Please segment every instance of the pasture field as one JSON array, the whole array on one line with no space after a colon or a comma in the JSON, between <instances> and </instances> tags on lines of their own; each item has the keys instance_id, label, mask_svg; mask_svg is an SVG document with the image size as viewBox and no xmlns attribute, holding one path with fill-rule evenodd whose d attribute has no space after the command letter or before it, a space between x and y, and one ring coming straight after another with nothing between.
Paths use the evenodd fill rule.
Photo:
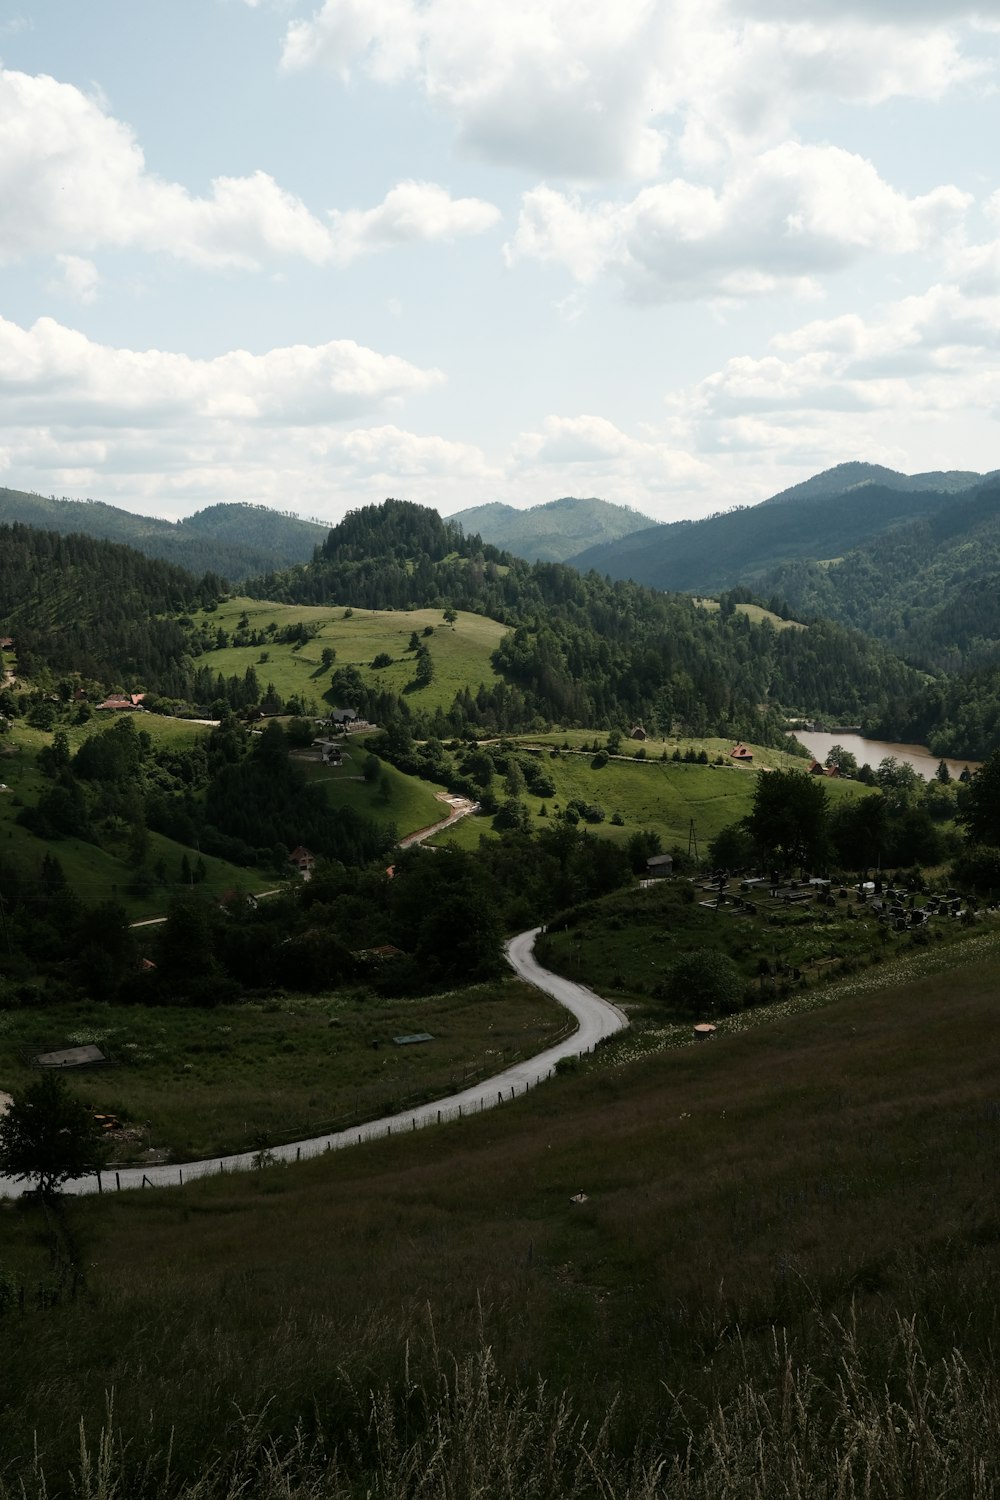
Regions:
<instances>
[{"instance_id":1,"label":"pasture field","mask_svg":"<svg viewBox=\"0 0 1000 1500\"><path fill-rule=\"evenodd\" d=\"M231 647L206 653L198 662L225 676L242 675L253 665L263 690L270 681L284 700L297 695L320 715L337 705L328 692L334 667L356 666L368 682L401 695L414 678L415 662L407 647L413 631L429 647L435 674L430 685L406 695L415 709L449 708L457 692L468 686L474 695L480 684L498 680L489 659L508 628L480 615L460 613L453 627L444 623L441 610L373 611L326 606L281 605L237 597L193 618L211 634L220 626L231 636L245 612L251 630L264 630L272 621L279 629L302 622L316 627L317 635L302 646L272 642L262 647ZM383 652L393 658L393 665L372 671L369 664ZM329 646L337 652L333 667L322 666L322 651Z\"/></svg>"},{"instance_id":2,"label":"pasture field","mask_svg":"<svg viewBox=\"0 0 1000 1500\"><path fill-rule=\"evenodd\" d=\"M988 935L955 952L909 956L838 984L809 1011L778 1006L751 1029L633 1060L627 1038L498 1113L284 1168L66 1204L65 1225L86 1267L83 1294L5 1317L0 1472L29 1479L37 1448L54 1496L67 1492L66 1472L79 1463L79 1417L95 1446L114 1389L115 1464L122 1465L122 1493L138 1493L144 1464L169 1465L173 1483L200 1481L213 1460L319 1438L347 1464L391 1464L392 1447L375 1449L369 1395L400 1442L453 1429L463 1376L448 1363L488 1344L496 1377L530 1402L540 1379L598 1428L608 1416L611 1450L624 1465L635 1448L667 1462L662 1489L550 1486L549 1494L789 1499L849 1470L857 1495L875 1466L881 1495L990 1494L1000 1468L993 1421L975 1403L997 1410L999 1122L994 1061L1000 1038L1000 940ZM2 1207L5 1263L46 1283L54 1275L44 1223L32 1205ZM253 1490L267 1495L365 1493L357 1489ZM982 1485L952 1483L982 1455ZM569 1437L553 1416L548 1462ZM501 1442L501 1428L485 1425L480 1439Z\"/></svg>"},{"instance_id":3,"label":"pasture field","mask_svg":"<svg viewBox=\"0 0 1000 1500\"><path fill-rule=\"evenodd\" d=\"M6 751L0 745L0 780L9 790L0 793L0 857L8 856L29 872L39 867L46 853L58 859L71 887L90 901L114 900L120 902L135 920L164 912L169 897L179 888L181 861L186 856L192 865L199 854L157 833L150 832L147 865L151 871L160 867L166 875L151 891L137 892L132 887L136 873L127 861L128 831L124 826L116 833L102 832L102 847L74 837L45 841L15 821L22 806L34 804L50 783L35 767L36 751L52 741L52 735L16 722ZM367 754L363 740L350 737L345 742L345 761L340 768L324 766L312 752L294 756L308 778L321 784L332 806L353 808L382 826L392 826L401 837L441 820L449 810L434 797L438 787L403 774L384 762L377 782L365 783L361 772ZM278 872L237 866L223 859L203 855L206 877L199 890L217 897L232 889L258 892L291 877L291 870ZM155 744L187 748L209 733L208 727L152 714L135 715L135 727L150 734ZM111 727L115 719L110 714L93 717L86 725L61 725L74 753L87 737Z\"/></svg>"},{"instance_id":4,"label":"pasture field","mask_svg":"<svg viewBox=\"0 0 1000 1500\"><path fill-rule=\"evenodd\" d=\"M378 777L370 783L365 781L362 772L368 753L362 737L348 736L343 742L343 760L340 766L323 765L317 754L292 752L292 756L310 781L321 785L331 805L337 808L348 808L383 826L392 825L401 838L443 819L451 810L435 796L442 788L413 776L406 775L384 761Z\"/></svg>"},{"instance_id":5,"label":"pasture field","mask_svg":"<svg viewBox=\"0 0 1000 1500\"><path fill-rule=\"evenodd\" d=\"M749 603L737 603L734 607L737 612L744 614L752 623L759 624L766 618L776 630L795 629L808 629L804 623L793 620L787 620L763 606ZM694 600L697 605L708 613L718 613L721 604L715 599L701 597Z\"/></svg>"},{"instance_id":6,"label":"pasture field","mask_svg":"<svg viewBox=\"0 0 1000 1500\"><path fill-rule=\"evenodd\" d=\"M69 886L89 902L118 901L135 920L162 912L171 894L179 888L181 863L186 854L191 865L199 858L198 853L155 832L150 832L147 865L152 872L161 863L166 880L157 879L154 889L140 893L132 889L136 871L127 863L128 829L123 826L117 833L102 832L102 847L72 836L46 841L15 821L22 806L32 806L52 783L39 772L34 761L38 750L52 742L52 735L15 721L7 743L0 741L0 780L10 789L0 794L0 857L8 856L29 873L39 867L47 853L60 861ZM232 889L260 891L276 884L273 872L245 869L210 855L203 855L206 876L198 889L217 897ZM135 728L148 731L155 743L187 748L211 731L203 726L150 714L134 715ZM89 737L113 726L114 715L96 715L85 725L57 725L66 733L72 753Z\"/></svg>"},{"instance_id":7,"label":"pasture field","mask_svg":"<svg viewBox=\"0 0 1000 1500\"><path fill-rule=\"evenodd\" d=\"M107 1047L116 1064L72 1079L74 1091L100 1112L117 1114L132 1127L115 1153L121 1160L140 1159L151 1148L167 1160L183 1160L248 1150L263 1144L304 1138L361 1116L371 1118L421 1098L443 1096L485 1070L499 1070L514 1053L535 1054L564 1023L565 1013L539 992L511 978L436 995L387 1000L357 988L318 996L282 995L209 1009L80 1003L0 1012L0 1088L15 1094L39 1075L23 1061L21 1049L96 1042ZM396 1047L393 1036L430 1031L432 1042Z\"/></svg>"},{"instance_id":8,"label":"pasture field","mask_svg":"<svg viewBox=\"0 0 1000 1500\"><path fill-rule=\"evenodd\" d=\"M751 810L756 784L754 771L733 765L717 766L662 759L649 748L651 744L660 752L662 742L647 742L646 758L614 757L598 769L590 752L595 736L577 732L576 741L587 750L562 750L563 742L574 737L563 735L525 737L519 744L549 746L541 761L556 788L555 795L544 799L525 792L521 797L536 828L542 824L541 808L544 803L548 818L575 799L602 807L606 820L587 826L594 835L623 841L638 830L650 829L658 833L665 849L678 846L687 851L692 820L702 860L706 857L708 843L726 826L744 817ZM474 817L441 835L441 840L463 848L476 848L480 834L490 832L491 818ZM755 764L803 769L803 761L782 751L754 748ZM842 799L868 794L868 789L856 782L831 780L824 783L832 807ZM724 741L679 741L684 748L704 749L713 757ZM495 778L494 791L503 800L502 778ZM620 827L610 821L616 811L623 818ZM670 755L678 742L667 742Z\"/></svg>"}]
</instances>

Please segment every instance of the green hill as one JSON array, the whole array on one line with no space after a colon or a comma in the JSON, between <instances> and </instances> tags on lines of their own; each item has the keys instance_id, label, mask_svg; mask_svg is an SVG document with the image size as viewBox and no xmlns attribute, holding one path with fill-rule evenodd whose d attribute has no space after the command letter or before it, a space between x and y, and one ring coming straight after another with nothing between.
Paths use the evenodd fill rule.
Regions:
<instances>
[{"instance_id":1,"label":"green hill","mask_svg":"<svg viewBox=\"0 0 1000 1500\"><path fill-rule=\"evenodd\" d=\"M566 497L522 510L496 502L458 512L449 517L450 521L461 526L466 533L478 533L484 540L530 561L564 561L588 548L611 542L649 526L650 519L632 508L613 504L597 498Z\"/></svg>"},{"instance_id":2,"label":"green hill","mask_svg":"<svg viewBox=\"0 0 1000 1500\"><path fill-rule=\"evenodd\" d=\"M259 505L243 503L217 504L176 523L133 513L101 502L65 500L0 487L0 524L18 522L64 535L78 534L128 545L147 556L167 561L197 574L212 572L233 581L249 574L306 560L326 535L327 527Z\"/></svg>"},{"instance_id":3,"label":"green hill","mask_svg":"<svg viewBox=\"0 0 1000 1500\"><path fill-rule=\"evenodd\" d=\"M501 732L553 723L627 728L638 721L668 734L677 723L687 734L729 733L764 743L783 732L778 705L792 711L807 703L854 721L917 684L917 677L863 637L824 623L806 631L778 630L734 610L704 611L687 598L579 572L559 563L527 563L484 543L424 507L394 500L351 513L331 533L311 563L249 581L246 590L256 597L295 604L342 604L373 610L447 608L479 614L513 627L498 645L492 660L506 690L497 699L466 695L454 704L449 724L432 728L436 735L475 726Z\"/></svg>"}]
</instances>

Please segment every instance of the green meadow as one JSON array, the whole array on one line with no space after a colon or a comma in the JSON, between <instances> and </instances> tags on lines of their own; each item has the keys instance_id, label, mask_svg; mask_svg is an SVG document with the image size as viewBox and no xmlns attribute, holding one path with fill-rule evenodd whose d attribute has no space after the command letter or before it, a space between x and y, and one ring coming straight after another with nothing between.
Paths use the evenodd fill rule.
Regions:
<instances>
[{"instance_id":1,"label":"green meadow","mask_svg":"<svg viewBox=\"0 0 1000 1500\"><path fill-rule=\"evenodd\" d=\"M331 805L337 808L348 808L383 826L393 825L400 838L445 819L450 809L436 797L443 788L403 773L384 761L377 778L369 782L364 779L363 768L369 753L362 737L348 736L343 742L343 760L340 766L324 765L314 752L293 752L293 758L309 779L322 787Z\"/></svg>"},{"instance_id":2,"label":"green meadow","mask_svg":"<svg viewBox=\"0 0 1000 1500\"><path fill-rule=\"evenodd\" d=\"M468 686L474 694L481 683L491 684L497 679L489 658L507 630L498 622L474 614L460 613L453 627L445 623L439 610L381 611L272 604L237 597L193 618L211 633L220 626L231 636L245 612L252 630L264 630L272 621L279 628L304 622L318 631L306 645L270 643L262 647L231 647L206 653L198 662L225 676L242 675L252 665L263 689L270 681L284 700L294 696L315 704L318 714L335 705L328 693L334 667L357 666L368 681L400 694L414 679L414 658L406 649L413 631L428 646L434 666L434 681L411 694L413 706L423 709L449 708L457 692ZM392 665L372 671L369 664L382 653L393 657ZM337 652L333 668L322 665L322 652L328 646Z\"/></svg>"},{"instance_id":3,"label":"green meadow","mask_svg":"<svg viewBox=\"0 0 1000 1500\"><path fill-rule=\"evenodd\" d=\"M53 1225L32 1204L0 1205L7 1281L30 1292L2 1318L5 1354L0 1416L0 1469L7 1495L63 1495L232 1496L235 1473L248 1495L301 1497L523 1495L542 1500L787 1500L822 1497L989 1497L1000 1480L996 1175L1000 1143L994 1060L1000 1037L998 938L979 938L957 953L908 956L811 995L812 1009L757 1011L753 1028L635 1059L628 1037L498 1113L306 1162L162 1190L72 1201ZM59 1277L70 1245L84 1268L82 1282ZM89 1458L81 1469L79 1417Z\"/></svg>"},{"instance_id":4,"label":"green meadow","mask_svg":"<svg viewBox=\"0 0 1000 1500\"><path fill-rule=\"evenodd\" d=\"M178 889L184 857L192 864L199 856L188 848L153 831L149 835L148 868L154 870L161 860L167 877L148 892L138 893L131 888L136 874L128 862L128 829L102 835L102 847L74 837L44 840L16 822L21 807L34 804L49 783L35 765L36 752L53 738L16 720L8 742L0 742L0 780L8 789L0 793L0 852L30 871L39 867L46 853L58 859L71 886L92 901L115 899L136 919L162 913L171 894ZM323 766L314 752L300 752L295 757L308 778L319 783L334 807L348 807L405 836L443 819L449 810L435 796L442 789L404 774L384 763L376 782L365 782L362 773L367 752L362 739L345 740L345 759L340 767ZM285 874L246 868L204 854L205 878L198 889L217 897L230 890L253 892L272 888ZM211 731L205 726L152 714L140 714L132 721L158 744L186 748ZM73 752L91 735L112 727L113 715L96 715L85 725L57 725L66 734Z\"/></svg>"},{"instance_id":5,"label":"green meadow","mask_svg":"<svg viewBox=\"0 0 1000 1500\"><path fill-rule=\"evenodd\" d=\"M576 799L602 807L606 820L588 827L595 835L623 841L638 830L650 829L658 833L665 848L679 846L686 851L696 838L700 857L706 858L708 843L726 826L746 816L751 809L757 777L754 770L734 765L727 759L732 740L646 741L643 759L628 754L629 741L623 741L623 752L598 768L592 750L595 736L579 733L530 736L515 742L523 746L543 745L542 762L556 789L554 796L544 799L525 793L520 796L535 825L549 817ZM447 831L441 839L466 848L477 846L479 836L490 829L491 818L475 817ZM670 757L677 746L727 756L725 766L708 765L661 759L664 748ZM754 766L803 768L805 762L784 752L754 746ZM855 782L831 780L824 783L832 807L844 799L868 794L868 789ZM497 777L493 789L503 801L503 778ZM622 816L621 826L610 822L615 812Z\"/></svg>"},{"instance_id":6,"label":"green meadow","mask_svg":"<svg viewBox=\"0 0 1000 1500\"><path fill-rule=\"evenodd\" d=\"M802 622L787 620L763 606L749 603L737 603L734 607L737 612L743 614L756 625L767 619L776 630L795 629L808 629ZM720 608L719 600L708 598L696 598L694 602L708 613L717 613Z\"/></svg>"},{"instance_id":7,"label":"green meadow","mask_svg":"<svg viewBox=\"0 0 1000 1500\"><path fill-rule=\"evenodd\" d=\"M244 1151L285 1140L296 1140L399 1109L425 1098L443 1096L486 1071L497 1071L516 1055L539 1052L564 1023L565 1013L539 992L512 978L416 999L384 999L358 988L318 996L284 995L204 1009L166 1006L69 1004L0 1012L0 1086L15 1095L38 1076L23 1060L23 1049L49 1050L90 1041L105 1047L115 1063L74 1080L73 1089L99 1112L117 1114L129 1128L114 1145L116 1160L140 1159L151 1147L161 1160L184 1160ZM429 1031L432 1041L397 1047L393 1037Z\"/></svg>"}]
</instances>

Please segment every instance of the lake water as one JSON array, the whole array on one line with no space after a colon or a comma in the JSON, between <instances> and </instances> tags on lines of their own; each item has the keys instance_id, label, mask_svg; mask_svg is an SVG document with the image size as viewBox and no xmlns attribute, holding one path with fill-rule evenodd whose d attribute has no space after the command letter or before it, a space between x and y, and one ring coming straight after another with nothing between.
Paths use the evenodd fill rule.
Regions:
<instances>
[{"instance_id":1,"label":"lake water","mask_svg":"<svg viewBox=\"0 0 1000 1500\"><path fill-rule=\"evenodd\" d=\"M835 734L795 730L795 737L818 760L825 763L826 758L833 746L838 745L855 756L859 766L869 763L874 771L883 759L892 756L911 765L926 780L932 780L942 757L936 757L924 746L891 743L869 739L850 733ZM967 766L970 771L975 771L981 763L977 761L957 760L943 757L952 777L956 778Z\"/></svg>"}]
</instances>

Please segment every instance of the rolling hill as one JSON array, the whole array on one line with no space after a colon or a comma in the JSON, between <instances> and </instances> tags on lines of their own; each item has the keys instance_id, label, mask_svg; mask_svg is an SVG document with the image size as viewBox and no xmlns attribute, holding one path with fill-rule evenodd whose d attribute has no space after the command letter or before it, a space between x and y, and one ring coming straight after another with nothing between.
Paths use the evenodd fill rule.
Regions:
<instances>
[{"instance_id":1,"label":"rolling hill","mask_svg":"<svg viewBox=\"0 0 1000 1500\"><path fill-rule=\"evenodd\" d=\"M562 562L588 548L612 542L650 526L650 518L628 507L616 505L597 498L565 497L523 510L500 503L493 503L461 511L449 517L450 521L461 526L466 534L478 533L484 540L527 560Z\"/></svg>"},{"instance_id":2,"label":"rolling hill","mask_svg":"<svg viewBox=\"0 0 1000 1500\"><path fill-rule=\"evenodd\" d=\"M18 522L62 535L77 534L127 545L149 557L170 562L198 575L209 571L234 582L254 573L307 560L327 535L327 527L258 505L239 503L213 505L177 523L137 514L100 502L59 499L0 487L0 524Z\"/></svg>"}]
</instances>

